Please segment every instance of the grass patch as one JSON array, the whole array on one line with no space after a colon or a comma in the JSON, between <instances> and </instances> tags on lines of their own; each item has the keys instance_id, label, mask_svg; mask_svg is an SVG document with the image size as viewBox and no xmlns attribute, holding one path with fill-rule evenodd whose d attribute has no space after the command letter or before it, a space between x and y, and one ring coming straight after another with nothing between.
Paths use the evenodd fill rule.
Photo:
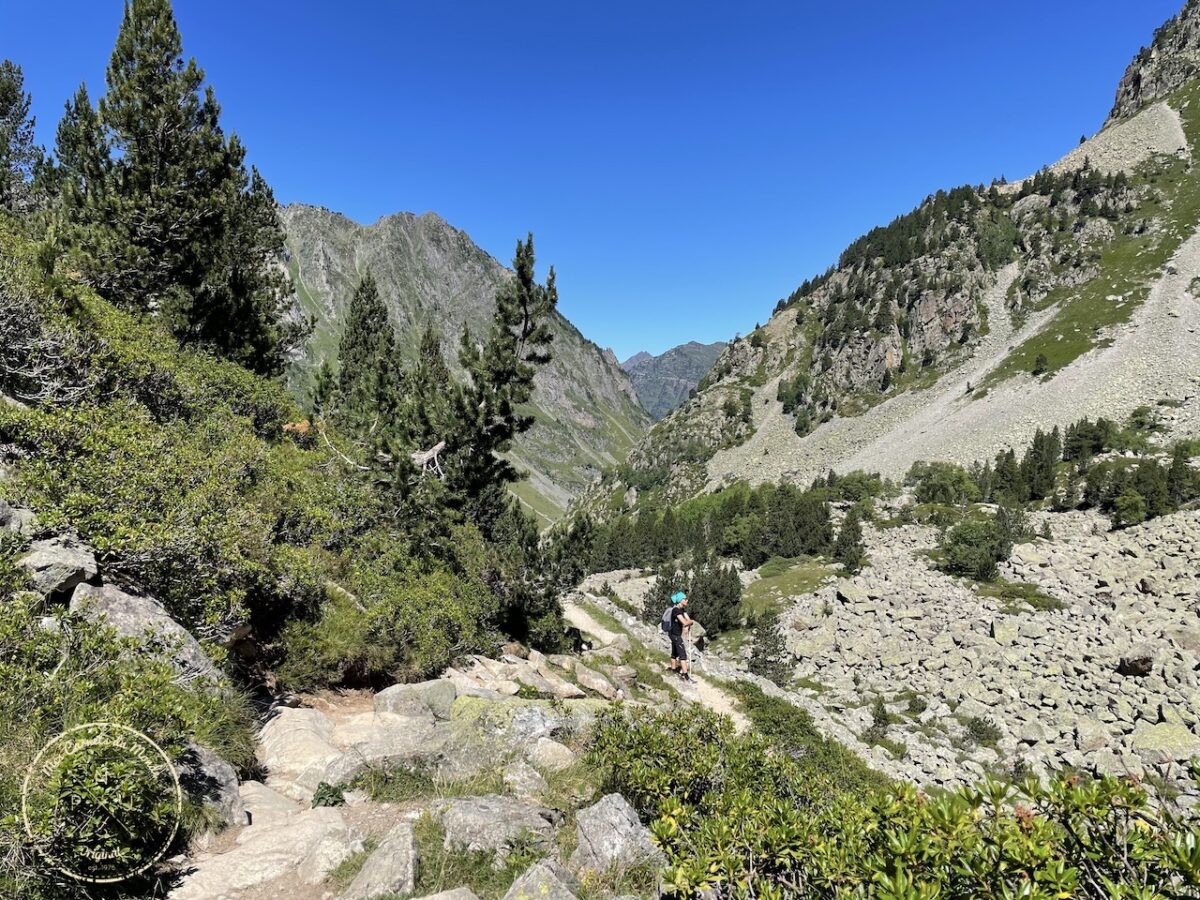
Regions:
<instances>
[{"instance_id":1,"label":"grass patch","mask_svg":"<svg viewBox=\"0 0 1200 900\"><path fill-rule=\"evenodd\" d=\"M336 866L326 877L326 881L339 893L347 889L361 871L367 860L378 846L378 839L371 837L364 840L364 849L353 853Z\"/></svg>"},{"instance_id":2,"label":"grass patch","mask_svg":"<svg viewBox=\"0 0 1200 900\"><path fill-rule=\"evenodd\" d=\"M496 856L491 851L471 851L444 847L445 833L441 825L430 816L425 815L414 824L414 832L419 862L414 896L423 897L466 885L482 900L500 900L514 881L532 865L545 856L544 852L524 842L515 847L497 863Z\"/></svg>"},{"instance_id":3,"label":"grass patch","mask_svg":"<svg viewBox=\"0 0 1200 900\"><path fill-rule=\"evenodd\" d=\"M1010 582L998 577L994 582L973 582L973 588L978 595L1001 600L1003 613L1016 614L1034 612L1059 611L1067 607L1066 603L1041 591L1037 586L1021 582Z\"/></svg>"},{"instance_id":4,"label":"grass patch","mask_svg":"<svg viewBox=\"0 0 1200 900\"><path fill-rule=\"evenodd\" d=\"M501 773L496 769L463 779L443 779L427 769L419 767L407 768L371 768L353 780L352 787L366 792L373 801L381 803L402 803L416 800L449 798L503 793L504 787Z\"/></svg>"},{"instance_id":5,"label":"grass patch","mask_svg":"<svg viewBox=\"0 0 1200 900\"><path fill-rule=\"evenodd\" d=\"M764 564L759 570L760 578L745 588L740 606L741 614L751 624L755 623L767 612L780 611L788 598L809 594L816 590L833 571L831 567L822 561L804 557L793 559L784 559L776 557Z\"/></svg>"},{"instance_id":6,"label":"grass patch","mask_svg":"<svg viewBox=\"0 0 1200 900\"><path fill-rule=\"evenodd\" d=\"M808 713L781 698L769 696L754 684L738 681L723 685L737 700L742 711L751 721L756 731L771 742L777 751L790 756L802 767L828 780L835 789L849 791L861 795L877 789L887 789L893 784L887 776L870 768L855 754L840 744L827 738L818 731Z\"/></svg>"}]
</instances>

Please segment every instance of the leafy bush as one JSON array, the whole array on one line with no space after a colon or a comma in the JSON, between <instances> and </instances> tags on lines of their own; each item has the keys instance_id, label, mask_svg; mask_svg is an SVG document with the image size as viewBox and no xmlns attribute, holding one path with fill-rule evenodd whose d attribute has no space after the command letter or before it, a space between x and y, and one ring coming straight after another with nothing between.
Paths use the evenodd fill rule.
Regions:
<instances>
[{"instance_id":1,"label":"leafy bush","mask_svg":"<svg viewBox=\"0 0 1200 900\"><path fill-rule=\"evenodd\" d=\"M94 722L114 723L135 729L159 744L170 758L180 760L191 742L206 746L244 770L253 763L254 751L252 722L245 701L232 691L205 693L180 680L172 665L144 649L140 641L118 638L111 630L60 610L47 622L34 596L8 590L15 586L8 561L0 565L4 602L0 604L0 743L0 885L4 897L83 898L83 886L64 881L56 871L49 871L30 844L19 814L22 780L38 751L56 736L77 725ZM122 782L96 782L79 785L92 802L119 808L124 799ZM191 800L174 850L180 850L204 819L198 800ZM11 554L0 550L0 559L11 559Z\"/></svg>"},{"instance_id":2,"label":"leafy bush","mask_svg":"<svg viewBox=\"0 0 1200 900\"><path fill-rule=\"evenodd\" d=\"M905 483L913 488L914 494L919 503L932 503L950 505L957 505L974 502L980 499L980 489L967 471L960 466L951 463L918 461L912 465L905 479Z\"/></svg>"},{"instance_id":3,"label":"leafy bush","mask_svg":"<svg viewBox=\"0 0 1200 900\"><path fill-rule=\"evenodd\" d=\"M670 896L769 897L797 896L823 898L875 897L881 900L931 900L935 898L1110 898L1191 897L1200 885L1200 855L1195 814L1180 818L1155 805L1144 789L1130 780L1065 778L1043 787L1034 779L1018 787L991 782L930 798L905 785L860 792L836 789L820 772L803 768L760 737L734 735L728 722L695 712L662 714L614 709L600 718L592 760L602 771L606 789L623 791L646 820L668 859L662 887Z\"/></svg>"}]
</instances>

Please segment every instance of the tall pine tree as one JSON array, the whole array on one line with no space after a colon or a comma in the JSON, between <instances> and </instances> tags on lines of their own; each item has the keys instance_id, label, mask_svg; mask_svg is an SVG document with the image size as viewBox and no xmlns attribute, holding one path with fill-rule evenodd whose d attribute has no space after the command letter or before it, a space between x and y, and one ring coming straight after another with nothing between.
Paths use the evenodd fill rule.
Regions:
<instances>
[{"instance_id":1,"label":"tall pine tree","mask_svg":"<svg viewBox=\"0 0 1200 900\"><path fill-rule=\"evenodd\" d=\"M0 209L16 214L28 212L33 206L32 182L35 170L41 160L41 149L34 144L34 119L30 114L31 97L24 89L24 79L21 67L7 59L0 62Z\"/></svg>"},{"instance_id":2,"label":"tall pine tree","mask_svg":"<svg viewBox=\"0 0 1200 900\"><path fill-rule=\"evenodd\" d=\"M374 449L394 427L397 400L395 333L373 277L369 273L364 276L350 301L346 325L340 338L338 354L339 366L329 406L332 418L354 436Z\"/></svg>"},{"instance_id":3,"label":"tall pine tree","mask_svg":"<svg viewBox=\"0 0 1200 900\"><path fill-rule=\"evenodd\" d=\"M246 172L242 143L222 132L215 95L194 60L183 60L181 39L169 0L129 0L106 75L107 90L94 114L83 89L69 106L59 131L60 228L87 280L112 302L161 315L180 339L207 347L264 374L281 372L288 349L302 337L304 328L284 321L291 285L276 265L284 240L271 191L257 172Z\"/></svg>"},{"instance_id":4,"label":"tall pine tree","mask_svg":"<svg viewBox=\"0 0 1200 900\"><path fill-rule=\"evenodd\" d=\"M504 457L516 437L531 428L535 419L518 408L532 398L534 378L539 368L549 362L552 339L549 322L557 304L554 269L550 269L545 286L537 284L534 273L535 258L532 234L523 242L518 242L514 259L515 276L499 289L494 319L486 342L480 345L464 330L459 360L469 376L455 398L457 432L447 441L452 460L447 479L450 488L462 501L474 520L488 533L494 520L504 512L507 502L503 488L521 478L514 466Z\"/></svg>"}]
</instances>

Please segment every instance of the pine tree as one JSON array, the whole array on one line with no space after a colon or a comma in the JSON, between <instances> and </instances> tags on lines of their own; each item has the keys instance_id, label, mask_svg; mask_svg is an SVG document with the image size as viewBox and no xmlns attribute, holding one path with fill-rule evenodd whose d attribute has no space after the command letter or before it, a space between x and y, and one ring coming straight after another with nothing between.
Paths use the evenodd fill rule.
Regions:
<instances>
[{"instance_id":1,"label":"pine tree","mask_svg":"<svg viewBox=\"0 0 1200 900\"><path fill-rule=\"evenodd\" d=\"M369 439L376 447L394 423L395 405L397 401L395 334L374 279L369 273L363 277L350 301L346 325L340 339L338 354L339 368L331 405L335 418L340 425L361 439Z\"/></svg>"},{"instance_id":2,"label":"pine tree","mask_svg":"<svg viewBox=\"0 0 1200 900\"><path fill-rule=\"evenodd\" d=\"M1177 508L1189 501L1196 491L1197 478L1190 465L1189 455L1184 444L1177 444L1173 449L1171 463L1167 473L1167 486L1168 500L1172 507Z\"/></svg>"},{"instance_id":3,"label":"pine tree","mask_svg":"<svg viewBox=\"0 0 1200 900\"><path fill-rule=\"evenodd\" d=\"M851 507L843 521L834 549L834 559L841 564L847 573L856 573L861 570L866 558L861 526L857 509Z\"/></svg>"},{"instance_id":4,"label":"pine tree","mask_svg":"<svg viewBox=\"0 0 1200 900\"><path fill-rule=\"evenodd\" d=\"M35 119L30 114L31 97L24 89L24 79L21 67L7 59L0 62L0 209L16 214L28 212L33 206L34 198L32 183L34 173L42 158L41 149L34 144L34 131Z\"/></svg>"},{"instance_id":5,"label":"pine tree","mask_svg":"<svg viewBox=\"0 0 1200 900\"><path fill-rule=\"evenodd\" d=\"M779 628L779 617L777 612L771 610L764 614L755 625L753 631L753 644L748 665L749 672L766 678L782 687L790 681L791 672L788 663L788 652Z\"/></svg>"},{"instance_id":6,"label":"pine tree","mask_svg":"<svg viewBox=\"0 0 1200 900\"><path fill-rule=\"evenodd\" d=\"M244 168L245 150L235 136L226 137L219 125L220 110L211 87L201 91L204 75L194 61L182 58L182 43L169 0L129 0L106 74L107 90L93 113L85 89L79 92L59 128L57 181L61 184L59 225L87 278L100 293L117 304L162 315L180 339L206 346L262 373L281 372L287 350L303 337L304 327L283 324L290 285L275 265L284 243L272 192L258 173Z\"/></svg>"},{"instance_id":7,"label":"pine tree","mask_svg":"<svg viewBox=\"0 0 1200 900\"><path fill-rule=\"evenodd\" d=\"M550 359L550 319L558 304L554 271L551 267L545 286L537 283L534 276L535 254L532 234L523 242L518 242L514 259L515 276L500 288L491 330L484 345L477 344L467 330L463 334L460 361L470 380L456 393L455 406L458 431L447 444L453 461L446 480L486 534L498 511L485 494L486 486L505 486L521 478L519 471L502 455L512 448L513 439L533 426L534 418L518 409L532 398L534 376Z\"/></svg>"},{"instance_id":8,"label":"pine tree","mask_svg":"<svg viewBox=\"0 0 1200 900\"><path fill-rule=\"evenodd\" d=\"M402 389L404 397L403 428L412 450L425 450L448 438L454 425L451 397L454 380L442 352L441 338L436 328L431 324L426 327L421 336L416 359L403 376Z\"/></svg>"}]
</instances>

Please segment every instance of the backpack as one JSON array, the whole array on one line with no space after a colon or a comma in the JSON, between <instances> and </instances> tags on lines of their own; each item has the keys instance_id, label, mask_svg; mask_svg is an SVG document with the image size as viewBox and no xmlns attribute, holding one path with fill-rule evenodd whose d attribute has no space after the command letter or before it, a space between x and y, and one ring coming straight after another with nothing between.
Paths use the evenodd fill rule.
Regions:
<instances>
[{"instance_id":1,"label":"backpack","mask_svg":"<svg viewBox=\"0 0 1200 900\"><path fill-rule=\"evenodd\" d=\"M674 608L673 606L667 608L663 614L661 621L661 628L664 633L669 634L672 626L672 612Z\"/></svg>"}]
</instances>

